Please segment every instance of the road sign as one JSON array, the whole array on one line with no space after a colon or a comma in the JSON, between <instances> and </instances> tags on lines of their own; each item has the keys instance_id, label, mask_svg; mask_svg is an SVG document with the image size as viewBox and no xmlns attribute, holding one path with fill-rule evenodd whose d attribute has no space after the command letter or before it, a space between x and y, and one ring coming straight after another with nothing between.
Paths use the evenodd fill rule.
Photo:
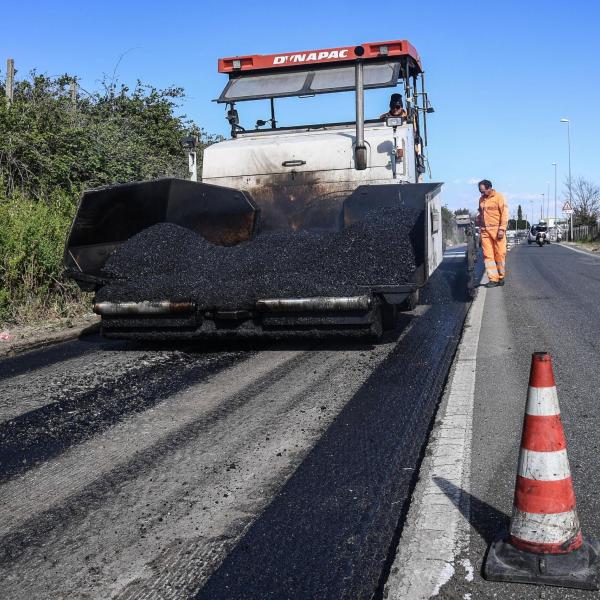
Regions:
<instances>
[{"instance_id":1,"label":"road sign","mask_svg":"<svg viewBox=\"0 0 600 600\"><path fill-rule=\"evenodd\" d=\"M564 204L562 208L562 212L565 214L569 215L573 213L573 209L571 203L567 200Z\"/></svg>"}]
</instances>

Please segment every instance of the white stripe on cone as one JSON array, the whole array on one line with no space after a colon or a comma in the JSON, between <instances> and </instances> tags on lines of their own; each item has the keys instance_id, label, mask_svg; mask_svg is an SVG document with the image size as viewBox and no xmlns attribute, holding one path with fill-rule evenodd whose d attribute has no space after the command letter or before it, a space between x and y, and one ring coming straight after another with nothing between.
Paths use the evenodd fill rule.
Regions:
<instances>
[{"instance_id":1,"label":"white stripe on cone","mask_svg":"<svg viewBox=\"0 0 600 600\"><path fill-rule=\"evenodd\" d=\"M521 449L519 459L518 474L523 477L534 480L556 481L566 479L571 475L566 449L552 452L539 452L525 449Z\"/></svg>"},{"instance_id":2,"label":"white stripe on cone","mask_svg":"<svg viewBox=\"0 0 600 600\"><path fill-rule=\"evenodd\" d=\"M511 535L522 540L534 543L546 544L559 544L564 542L571 538L579 529L579 523L577 514L575 510L562 513L546 514L529 513L521 511L514 506L510 531Z\"/></svg>"},{"instance_id":3,"label":"white stripe on cone","mask_svg":"<svg viewBox=\"0 0 600 600\"><path fill-rule=\"evenodd\" d=\"M556 387L530 387L528 389L528 395L526 407L526 414L534 416L551 416L560 414L560 410L558 402Z\"/></svg>"}]
</instances>

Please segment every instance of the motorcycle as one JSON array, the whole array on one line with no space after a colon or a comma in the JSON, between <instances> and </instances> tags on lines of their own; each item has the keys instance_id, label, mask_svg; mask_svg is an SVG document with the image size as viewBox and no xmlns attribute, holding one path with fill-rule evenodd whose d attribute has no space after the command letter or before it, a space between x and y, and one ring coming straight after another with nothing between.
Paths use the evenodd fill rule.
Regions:
<instances>
[{"instance_id":1,"label":"motorcycle","mask_svg":"<svg viewBox=\"0 0 600 600\"><path fill-rule=\"evenodd\" d=\"M549 240L547 238L547 233L545 232L538 232L536 236L536 243L542 248L544 244L549 244Z\"/></svg>"}]
</instances>

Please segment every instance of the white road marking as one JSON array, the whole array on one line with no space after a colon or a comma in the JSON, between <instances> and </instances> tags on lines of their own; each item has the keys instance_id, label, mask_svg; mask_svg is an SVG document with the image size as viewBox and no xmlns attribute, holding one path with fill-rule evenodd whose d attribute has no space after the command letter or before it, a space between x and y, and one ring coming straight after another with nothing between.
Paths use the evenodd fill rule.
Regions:
<instances>
[{"instance_id":1,"label":"white road marking","mask_svg":"<svg viewBox=\"0 0 600 600\"><path fill-rule=\"evenodd\" d=\"M466 255L466 249L467 251L466 245L462 244L460 245L447 248L443 255L445 259L446 258L464 258Z\"/></svg>"},{"instance_id":2,"label":"white road marking","mask_svg":"<svg viewBox=\"0 0 600 600\"><path fill-rule=\"evenodd\" d=\"M577 252L589 257L600 258L600 255L576 248L567 244L557 244L558 247L560 247L571 250L572 251Z\"/></svg>"},{"instance_id":3,"label":"white road marking","mask_svg":"<svg viewBox=\"0 0 600 600\"><path fill-rule=\"evenodd\" d=\"M454 566L450 563L446 563L442 570L441 576L439 577L438 582L435 589L434 588L433 596L436 596L439 592L442 586L446 584L451 579L455 572Z\"/></svg>"},{"instance_id":4,"label":"white road marking","mask_svg":"<svg viewBox=\"0 0 600 600\"><path fill-rule=\"evenodd\" d=\"M473 406L474 402L477 350L487 289L481 287L469 313L463 336L453 366L453 373L445 393L427 449L397 552L386 587L386 597L390 600L426 600L436 595L453 574L455 559L469 544L469 525L460 512L469 514L468 495L470 488L470 472Z\"/></svg>"},{"instance_id":5,"label":"white road marking","mask_svg":"<svg viewBox=\"0 0 600 600\"><path fill-rule=\"evenodd\" d=\"M471 562L468 558L465 558L460 561L460 563L463 567L464 568L466 573L465 576L465 580L468 582L472 582L474 578L474 568Z\"/></svg>"}]
</instances>

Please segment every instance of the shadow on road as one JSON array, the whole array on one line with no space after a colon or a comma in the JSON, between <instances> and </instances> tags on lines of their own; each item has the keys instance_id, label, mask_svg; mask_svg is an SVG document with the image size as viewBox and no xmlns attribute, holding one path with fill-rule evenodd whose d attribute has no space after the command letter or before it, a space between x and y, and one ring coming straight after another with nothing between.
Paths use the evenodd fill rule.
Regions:
<instances>
[{"instance_id":1,"label":"shadow on road","mask_svg":"<svg viewBox=\"0 0 600 600\"><path fill-rule=\"evenodd\" d=\"M488 544L495 540L501 532L507 531L509 527L510 517L506 514L498 510L489 504L463 490L444 478L434 477L433 479L436 484L447 496L459 510L463 516L484 540Z\"/></svg>"},{"instance_id":2,"label":"shadow on road","mask_svg":"<svg viewBox=\"0 0 600 600\"><path fill-rule=\"evenodd\" d=\"M111 350L122 346L123 342L116 342L102 339L97 333L71 341L63 342L32 350L13 356L3 357L0 361L0 381L9 377L13 377L68 360L76 358L95 351L107 349Z\"/></svg>"}]
</instances>

